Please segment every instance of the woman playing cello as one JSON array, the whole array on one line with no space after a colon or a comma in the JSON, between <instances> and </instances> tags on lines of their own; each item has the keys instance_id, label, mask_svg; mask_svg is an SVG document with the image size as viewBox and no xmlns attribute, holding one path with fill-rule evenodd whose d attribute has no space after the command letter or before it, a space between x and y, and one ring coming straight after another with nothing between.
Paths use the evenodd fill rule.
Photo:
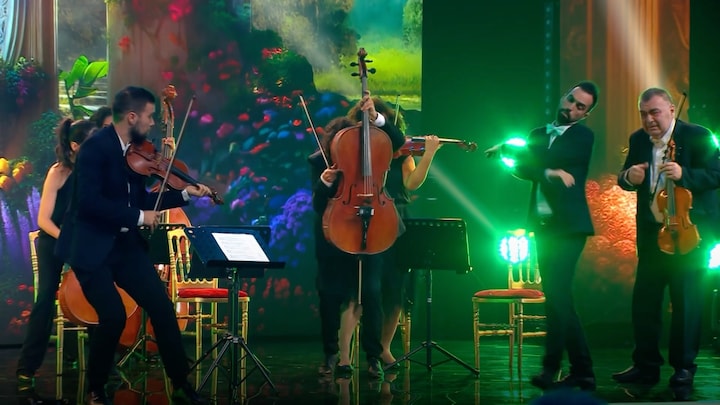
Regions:
<instances>
[{"instance_id":1,"label":"woman playing cello","mask_svg":"<svg viewBox=\"0 0 720 405\"><path fill-rule=\"evenodd\" d=\"M359 319L362 307L363 321L361 341L367 356L369 374L377 378L382 376L380 332L382 323L382 314L380 292L380 282L382 267L381 255L369 255L364 258L362 277L362 306L357 305L358 261L356 256L342 251L326 240L323 231L321 217L326 210L329 199L336 194L338 187L338 172L336 168L337 162L329 155L327 164L323 159L323 155L319 151L308 157L312 167L314 185L313 190L313 207L318 214L315 227L316 255L318 262L318 273L317 284L319 293L321 325L325 359L319 370L321 374L329 374L336 370L338 375L347 375L352 373L350 358L350 343L353 330ZM390 139L393 151L398 150L405 142L403 135L387 118L377 112L368 91L358 103L358 110L367 112L371 123L385 131ZM336 134L346 128L353 126L357 122L346 117L333 119L326 129L326 135L321 145L322 150L327 151ZM340 336L338 348L338 329L348 332Z\"/></svg>"}]
</instances>

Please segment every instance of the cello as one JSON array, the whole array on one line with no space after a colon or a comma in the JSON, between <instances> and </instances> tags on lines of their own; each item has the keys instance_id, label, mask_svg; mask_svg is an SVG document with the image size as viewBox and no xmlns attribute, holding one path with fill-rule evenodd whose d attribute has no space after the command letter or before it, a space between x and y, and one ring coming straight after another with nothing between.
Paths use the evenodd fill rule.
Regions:
<instances>
[{"instance_id":1,"label":"cello","mask_svg":"<svg viewBox=\"0 0 720 405\"><path fill-rule=\"evenodd\" d=\"M378 254L390 248L397 238L399 221L398 214L392 199L386 193L384 185L393 155L392 144L387 134L379 128L370 125L369 112L365 109L361 124L340 130L334 137L330 145L329 153L338 171L338 187L336 195L330 199L322 218L322 227L326 239L339 249L347 253L359 255ZM363 96L368 94L366 57L367 53L363 47L358 50L358 62L352 65L358 67L358 72L352 75L360 77Z\"/></svg>"},{"instance_id":2,"label":"cello","mask_svg":"<svg viewBox=\"0 0 720 405\"><path fill-rule=\"evenodd\" d=\"M659 210L663 215L663 224L658 234L658 245L660 250L667 254L675 254L684 255L697 248L701 240L697 227L690 219L689 212L692 207L692 192L686 188L676 185L674 181L666 178L665 187L657 195L657 205ZM675 142L673 133L670 137L663 159L663 163L675 160ZM687 96L683 92L683 99L678 110L677 116L679 116Z\"/></svg>"}]
</instances>

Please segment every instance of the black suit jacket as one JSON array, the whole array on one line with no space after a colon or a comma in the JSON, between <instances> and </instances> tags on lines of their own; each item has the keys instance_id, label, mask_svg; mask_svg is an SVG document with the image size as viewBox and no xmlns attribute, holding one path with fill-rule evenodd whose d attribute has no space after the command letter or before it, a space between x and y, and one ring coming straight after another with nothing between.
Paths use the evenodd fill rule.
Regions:
<instances>
[{"instance_id":1,"label":"black suit jacket","mask_svg":"<svg viewBox=\"0 0 720 405\"><path fill-rule=\"evenodd\" d=\"M104 263L123 227L128 229L131 234L141 239L138 229L138 221L141 210L152 210L158 193L148 193L145 187L145 177L132 172L127 165L120 141L113 125L99 131L85 141L79 151L75 165L76 182L72 201L65 221L61 230L56 249L57 254L73 267L88 270L96 269ZM163 194L160 210L187 205L180 191L168 191Z\"/></svg>"},{"instance_id":2,"label":"black suit jacket","mask_svg":"<svg viewBox=\"0 0 720 405\"><path fill-rule=\"evenodd\" d=\"M570 234L593 235L594 231L585 193L585 188L594 141L594 134L589 128L581 124L574 124L555 140L549 149L548 146L550 139L545 127L536 128L529 134L525 155L520 158L514 174L519 177L533 182L532 191L530 200L528 228L534 230L540 221L537 210L537 194L538 188L542 191L553 213L546 221L547 225L545 229L557 234ZM568 188L559 180L549 181L545 175L545 169L562 169L574 177L575 184Z\"/></svg>"},{"instance_id":3,"label":"black suit jacket","mask_svg":"<svg viewBox=\"0 0 720 405\"><path fill-rule=\"evenodd\" d=\"M682 178L675 184L688 189L692 192L693 204L690 214L692 222L698 225L701 236L707 239L716 232L713 228L718 218L718 198L716 190L720 185L720 154L712 138L712 134L704 127L677 120L673 137L676 145L675 160L682 168ZM653 145L648 134L641 128L630 135L629 144L629 150L622 170L618 176L618 183L621 188L630 191L637 191L637 205L636 218L638 231L646 229L657 229L657 223L651 211L650 168L646 169L643 184L637 187L627 182L625 178L626 172L632 165L648 162L650 167L653 163Z\"/></svg>"},{"instance_id":4,"label":"black suit jacket","mask_svg":"<svg viewBox=\"0 0 720 405\"><path fill-rule=\"evenodd\" d=\"M331 187L327 187L320 179L322 172L327 168L324 160L320 152L316 151L308 157L308 162L311 166L312 196L313 209L317 214L315 218L314 229L316 258L347 255L326 240L322 227L322 217L326 209L329 199L337 194L338 184L336 181ZM405 138L401 131L394 125L390 122L387 122L381 129L386 132L392 144L393 151L400 149L405 143ZM329 155L327 159L332 159Z\"/></svg>"}]
</instances>

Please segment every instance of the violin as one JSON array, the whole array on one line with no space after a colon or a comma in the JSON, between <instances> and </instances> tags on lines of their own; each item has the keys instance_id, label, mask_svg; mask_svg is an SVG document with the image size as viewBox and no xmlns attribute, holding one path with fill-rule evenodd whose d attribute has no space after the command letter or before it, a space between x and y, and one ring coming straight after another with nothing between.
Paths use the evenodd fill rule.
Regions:
<instances>
[{"instance_id":1,"label":"violin","mask_svg":"<svg viewBox=\"0 0 720 405\"><path fill-rule=\"evenodd\" d=\"M182 190L190 185L198 186L199 182L189 175L189 168L182 160L165 157L162 153L158 152L152 142L146 140L141 143L133 143L128 149L126 156L127 164L135 173L156 178L165 181L167 186L175 190ZM220 205L224 204L224 200L216 191L211 189L211 198L214 203Z\"/></svg>"},{"instance_id":2,"label":"violin","mask_svg":"<svg viewBox=\"0 0 720 405\"><path fill-rule=\"evenodd\" d=\"M414 136L410 137L406 137L406 143L396 152L396 156L422 156L425 152L425 138L420 136ZM477 144L474 142L456 139L443 138L439 138L440 144L453 144L465 151L469 152L473 152L477 150Z\"/></svg>"},{"instance_id":3,"label":"violin","mask_svg":"<svg viewBox=\"0 0 720 405\"><path fill-rule=\"evenodd\" d=\"M326 239L342 251L352 254L374 254L384 252L395 242L398 233L399 217L392 198L387 195L384 186L393 156L392 144L387 134L378 127L370 125L369 112L364 110L361 124L343 129L336 134L330 145L331 161L335 162L338 172L338 187L336 195L330 199L322 218L322 227ZM358 62L352 65L358 67L358 72L352 75L361 77L362 95L368 94L367 85L367 77L368 71L365 59L367 53L363 47L358 52Z\"/></svg>"},{"instance_id":4,"label":"violin","mask_svg":"<svg viewBox=\"0 0 720 405\"><path fill-rule=\"evenodd\" d=\"M698 247L701 240L697 227L690 220L689 212L692 207L692 192L686 188L677 186L673 180L666 179L664 188L657 195L657 207L663 215L663 225L658 234L658 245L660 250L667 254L676 254L685 255ZM663 158L663 163L675 160L675 143L672 133ZM685 93L683 93L683 99L678 110L679 115L685 100Z\"/></svg>"}]
</instances>

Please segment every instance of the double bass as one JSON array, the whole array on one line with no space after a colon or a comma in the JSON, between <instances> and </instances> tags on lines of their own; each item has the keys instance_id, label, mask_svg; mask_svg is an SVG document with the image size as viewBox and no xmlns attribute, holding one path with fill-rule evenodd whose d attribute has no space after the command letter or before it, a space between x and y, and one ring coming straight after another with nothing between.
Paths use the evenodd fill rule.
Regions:
<instances>
[{"instance_id":1,"label":"double bass","mask_svg":"<svg viewBox=\"0 0 720 405\"><path fill-rule=\"evenodd\" d=\"M350 254L364 255L381 253L391 247L397 238L399 221L398 214L392 199L386 193L384 185L393 155L392 144L387 134L379 128L370 125L369 112L365 109L361 124L340 130L334 137L330 145L330 155L338 171L338 189L336 195L330 199L322 218L322 227L326 239L339 249ZM366 57L368 53L361 47L358 54L358 62L353 66L358 66L358 72L352 75L360 77L363 96L368 94Z\"/></svg>"}]
</instances>

